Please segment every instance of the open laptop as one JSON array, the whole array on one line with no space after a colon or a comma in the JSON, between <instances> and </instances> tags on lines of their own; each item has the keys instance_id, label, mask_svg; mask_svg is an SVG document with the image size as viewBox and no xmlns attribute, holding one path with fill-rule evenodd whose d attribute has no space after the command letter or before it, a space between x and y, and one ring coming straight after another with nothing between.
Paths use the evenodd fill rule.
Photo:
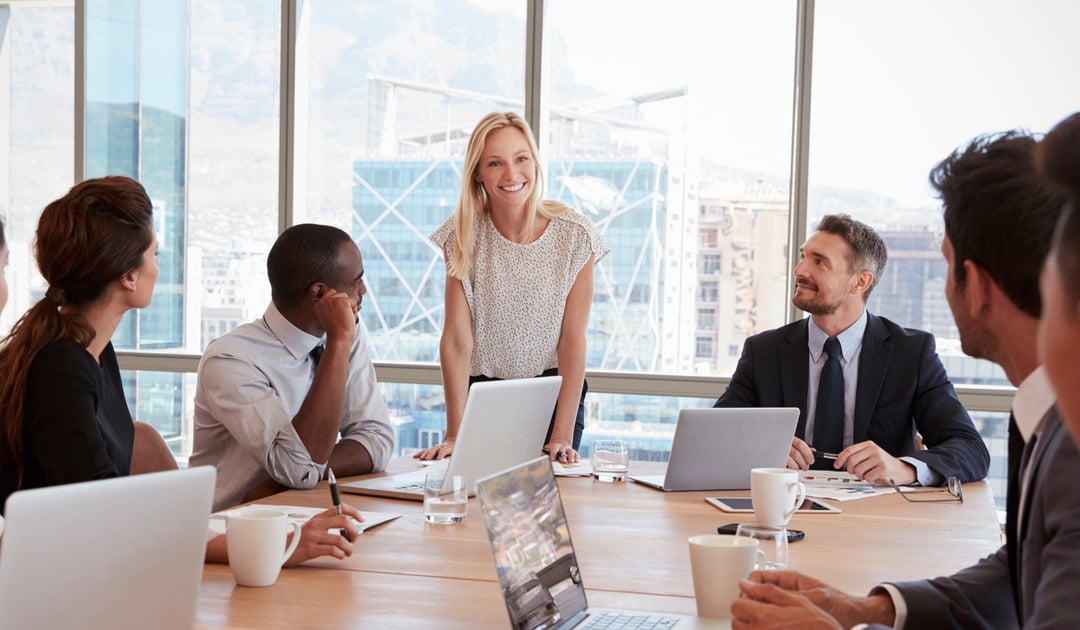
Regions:
<instances>
[{"instance_id":1,"label":"open laptop","mask_svg":"<svg viewBox=\"0 0 1080 630\"><path fill-rule=\"evenodd\" d=\"M464 474L470 487L469 496L474 496L476 481L483 477L531 459L540 453L555 406L562 380L560 376L477 382L470 387L453 452L448 462L438 462L432 466L448 466L447 480L453 475ZM423 486L427 468L404 473L337 484L342 492L423 501Z\"/></svg>"},{"instance_id":2,"label":"open laptop","mask_svg":"<svg viewBox=\"0 0 1080 630\"><path fill-rule=\"evenodd\" d=\"M480 480L478 484L477 495L490 543L496 570L512 627L519 630L606 627L674 628L681 630L712 628L730 628L730 622L662 613L590 609L558 488L548 458L540 457ZM651 623L643 626L628 625L632 621Z\"/></svg>"},{"instance_id":3,"label":"open laptop","mask_svg":"<svg viewBox=\"0 0 1080 630\"><path fill-rule=\"evenodd\" d=\"M204 561L208 522L214 490L215 468L208 467L133 476L15 492L7 501L0 559L0 627L25 629L40 628L138 629L157 628L190 630L193 626Z\"/></svg>"},{"instance_id":4,"label":"open laptop","mask_svg":"<svg viewBox=\"0 0 1080 630\"><path fill-rule=\"evenodd\" d=\"M799 415L799 408L709 408L705 409L684 409L680 411L666 473L662 475L629 475L634 481L666 491L696 491L750 489L750 470L755 467L785 467Z\"/></svg>"}]
</instances>

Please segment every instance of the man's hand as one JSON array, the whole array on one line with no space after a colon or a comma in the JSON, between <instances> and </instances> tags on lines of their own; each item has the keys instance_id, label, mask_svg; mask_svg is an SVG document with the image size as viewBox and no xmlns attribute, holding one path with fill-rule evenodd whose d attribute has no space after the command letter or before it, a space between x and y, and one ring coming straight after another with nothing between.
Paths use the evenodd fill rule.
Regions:
<instances>
[{"instance_id":1,"label":"man's hand","mask_svg":"<svg viewBox=\"0 0 1080 630\"><path fill-rule=\"evenodd\" d=\"M868 597L855 597L834 588L820 581L795 571L754 571L748 576L747 582L771 585L782 591L788 591L804 598L811 604L829 615L839 622L839 627L849 628L859 623L879 623L892 626L895 619L895 610L889 595L876 595ZM744 597L758 597L755 595L747 595L747 591L743 589Z\"/></svg>"},{"instance_id":2,"label":"man's hand","mask_svg":"<svg viewBox=\"0 0 1080 630\"><path fill-rule=\"evenodd\" d=\"M763 584L742 580L739 585L742 596L731 606L733 630L757 628L792 628L816 630L844 630L839 622L804 596L783 589L773 584Z\"/></svg>"},{"instance_id":3,"label":"man's hand","mask_svg":"<svg viewBox=\"0 0 1080 630\"><path fill-rule=\"evenodd\" d=\"M455 442L455 438L448 438L441 444L431 447L419 451L412 456L423 461L434 460L440 460L450 456L453 450Z\"/></svg>"},{"instance_id":4,"label":"man's hand","mask_svg":"<svg viewBox=\"0 0 1080 630\"><path fill-rule=\"evenodd\" d=\"M840 469L846 466L847 471L861 480L884 485L888 485L891 479L898 485L906 485L917 481L915 467L890 455L872 441L864 441L850 446L840 452L834 464L835 468Z\"/></svg>"},{"instance_id":5,"label":"man's hand","mask_svg":"<svg viewBox=\"0 0 1080 630\"><path fill-rule=\"evenodd\" d=\"M815 460L811 447L804 441L797 437L793 437L792 445L790 450L787 464L787 468L797 470L808 470Z\"/></svg>"},{"instance_id":6,"label":"man's hand","mask_svg":"<svg viewBox=\"0 0 1080 630\"><path fill-rule=\"evenodd\" d=\"M307 560L323 556L331 556L338 559L343 559L352 555L353 546L350 540L356 540L359 534L349 517L358 521L363 520L358 510L349 504L341 503L342 514L338 516L333 508L316 515L306 522L301 529L301 540L295 551L285 563L286 567L296 566ZM341 533L341 529L347 530L350 537L348 541Z\"/></svg>"},{"instance_id":7,"label":"man's hand","mask_svg":"<svg viewBox=\"0 0 1080 630\"><path fill-rule=\"evenodd\" d=\"M356 334L358 306L356 302L346 294L328 288L314 303L314 313L321 327L326 331L328 347L331 343L339 342L344 343L350 346Z\"/></svg>"}]
</instances>

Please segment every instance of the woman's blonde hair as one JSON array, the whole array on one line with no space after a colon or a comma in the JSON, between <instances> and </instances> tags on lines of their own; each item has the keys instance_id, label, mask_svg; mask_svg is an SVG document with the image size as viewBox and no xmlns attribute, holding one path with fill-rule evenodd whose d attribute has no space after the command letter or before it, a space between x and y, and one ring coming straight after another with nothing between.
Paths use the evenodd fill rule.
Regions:
<instances>
[{"instance_id":1,"label":"woman's blonde hair","mask_svg":"<svg viewBox=\"0 0 1080 630\"><path fill-rule=\"evenodd\" d=\"M529 214L528 227L531 233L537 212L549 219L554 219L568 212L570 208L558 202L542 201L541 196L544 186L544 177L538 157L538 151L534 136L527 122L518 114L511 112L495 112L484 117L475 127L469 139L462 176L462 183L459 202L453 217L454 239L455 246L448 262L449 274L464 281L468 277L475 254L474 234L476 222L491 211L487 194L477 177L479 164L489 134L507 127L514 127L522 132L529 147L535 167L532 190L527 205L534 211Z\"/></svg>"}]
</instances>

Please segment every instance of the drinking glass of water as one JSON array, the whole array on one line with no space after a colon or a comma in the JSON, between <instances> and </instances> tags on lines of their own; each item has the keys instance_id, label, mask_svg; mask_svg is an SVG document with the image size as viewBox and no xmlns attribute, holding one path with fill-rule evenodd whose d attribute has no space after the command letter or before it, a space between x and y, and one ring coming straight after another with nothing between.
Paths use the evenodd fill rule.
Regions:
<instances>
[{"instance_id":1,"label":"drinking glass of water","mask_svg":"<svg viewBox=\"0 0 1080 630\"><path fill-rule=\"evenodd\" d=\"M759 557L758 570L779 570L786 569L788 565L788 548L787 529L783 527L774 527L756 524L741 523L737 527L736 536L752 538L758 540L760 550L763 554L763 558Z\"/></svg>"},{"instance_id":2,"label":"drinking glass of water","mask_svg":"<svg viewBox=\"0 0 1080 630\"><path fill-rule=\"evenodd\" d=\"M447 475L447 470L433 470L428 472L425 478L424 493L424 515L427 522L437 524L452 524L461 523L466 516L468 501L468 487L465 474Z\"/></svg>"},{"instance_id":3,"label":"drinking glass of water","mask_svg":"<svg viewBox=\"0 0 1080 630\"><path fill-rule=\"evenodd\" d=\"M593 443L592 468L594 479L604 482L622 481L626 478L628 467L628 450L626 442L618 440L598 440Z\"/></svg>"}]
</instances>

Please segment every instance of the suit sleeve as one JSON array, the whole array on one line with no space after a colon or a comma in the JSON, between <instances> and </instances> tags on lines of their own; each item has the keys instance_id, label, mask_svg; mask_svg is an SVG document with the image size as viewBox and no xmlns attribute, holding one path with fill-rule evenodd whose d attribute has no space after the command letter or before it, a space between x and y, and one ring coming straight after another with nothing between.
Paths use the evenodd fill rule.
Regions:
<instances>
[{"instance_id":1,"label":"suit sleeve","mask_svg":"<svg viewBox=\"0 0 1080 630\"><path fill-rule=\"evenodd\" d=\"M1080 589L1080 495L1074 482L1080 475L1080 452L1059 423L1045 428L1040 440L1048 440L1046 451L1033 466L1032 477L1025 499L1030 505L1025 514L1020 581L1025 628L1080 628L1080 608L1075 601ZM1017 615L1010 583L1006 547L975 565L949 577L894 584L902 593L908 609L907 628L936 627L1016 627Z\"/></svg>"},{"instance_id":2,"label":"suit sleeve","mask_svg":"<svg viewBox=\"0 0 1080 630\"><path fill-rule=\"evenodd\" d=\"M1025 594L1024 606L1025 628L1080 628L1080 605L1076 602L1080 590L1080 492L1075 483L1080 476L1080 453L1063 425L1058 424L1044 430L1043 437L1057 440L1043 457L1050 458L1046 466L1039 466L1033 483L1038 485L1038 489L1032 489L1024 527L1024 541L1021 551L1021 588Z\"/></svg>"},{"instance_id":3,"label":"suit sleeve","mask_svg":"<svg viewBox=\"0 0 1080 630\"><path fill-rule=\"evenodd\" d=\"M737 408L758 406L758 398L753 373L753 354L751 339L747 339L735 370L725 391L714 404L714 407L730 407Z\"/></svg>"},{"instance_id":4,"label":"suit sleeve","mask_svg":"<svg viewBox=\"0 0 1080 630\"><path fill-rule=\"evenodd\" d=\"M999 550L978 563L951 576L919 581L890 583L902 593L907 609L907 619L904 628L1000 628L1017 627L1017 618L1009 576L1006 548L1002 546Z\"/></svg>"},{"instance_id":5,"label":"suit sleeve","mask_svg":"<svg viewBox=\"0 0 1080 630\"><path fill-rule=\"evenodd\" d=\"M918 383L913 408L913 413L916 427L922 437L927 450L917 452L912 456L922 461L941 476L943 481L953 475L963 482L976 481L984 478L988 472L990 457L985 443L973 424L967 411L957 398L955 391L936 352L934 337L926 334L920 353Z\"/></svg>"}]
</instances>

